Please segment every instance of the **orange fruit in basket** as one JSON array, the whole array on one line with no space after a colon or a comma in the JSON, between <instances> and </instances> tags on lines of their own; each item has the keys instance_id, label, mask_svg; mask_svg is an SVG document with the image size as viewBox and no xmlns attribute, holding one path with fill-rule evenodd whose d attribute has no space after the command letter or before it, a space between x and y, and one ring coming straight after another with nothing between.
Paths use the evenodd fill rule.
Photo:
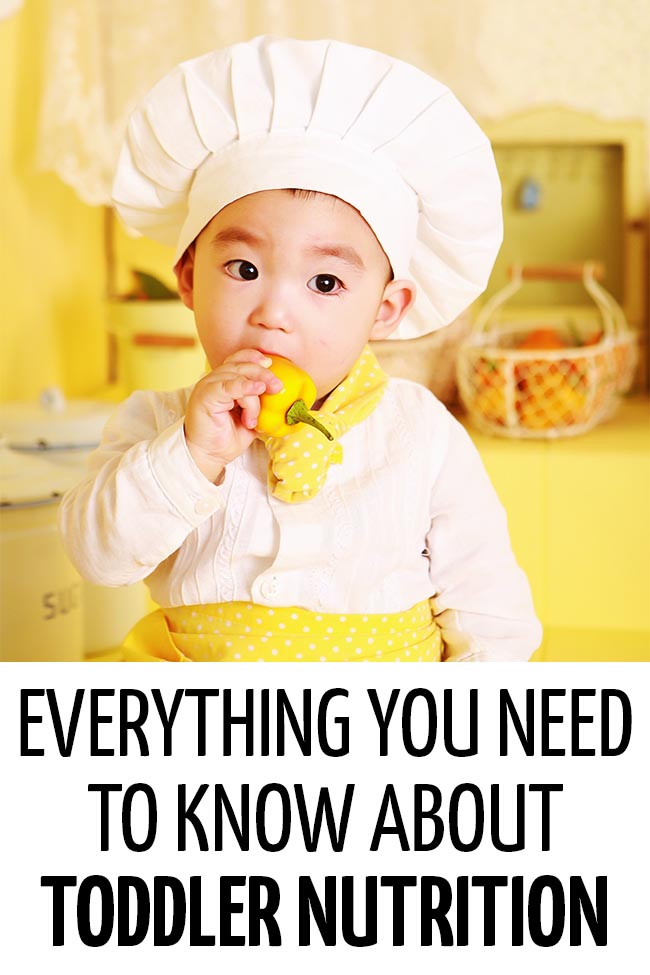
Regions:
<instances>
[{"instance_id":1,"label":"orange fruit in basket","mask_svg":"<svg viewBox=\"0 0 650 975\"><path fill-rule=\"evenodd\" d=\"M522 350L550 350L566 348L568 344L563 337L554 328L537 328L528 333L526 337L517 344L516 348Z\"/></svg>"},{"instance_id":2,"label":"orange fruit in basket","mask_svg":"<svg viewBox=\"0 0 650 975\"><path fill-rule=\"evenodd\" d=\"M552 356L548 358L518 360L514 372L516 391L515 405L521 426L533 430L547 430L575 425L584 421L588 379L584 357L572 357ZM574 343L567 340L555 328L539 328L532 331L517 345L518 350L553 351L580 347L580 340L576 333Z\"/></svg>"},{"instance_id":3,"label":"orange fruit in basket","mask_svg":"<svg viewBox=\"0 0 650 975\"><path fill-rule=\"evenodd\" d=\"M473 382L479 387L497 386L503 384L503 376L499 367L500 363L494 359L486 356L481 356L474 361L474 373Z\"/></svg>"},{"instance_id":4,"label":"orange fruit in basket","mask_svg":"<svg viewBox=\"0 0 650 975\"><path fill-rule=\"evenodd\" d=\"M517 382L516 407L520 424L528 429L545 430L570 426L583 422L586 402L585 377L573 361L567 360L550 361L544 360L533 360L517 365L515 372Z\"/></svg>"},{"instance_id":5,"label":"orange fruit in basket","mask_svg":"<svg viewBox=\"0 0 650 975\"><path fill-rule=\"evenodd\" d=\"M472 383L475 389L475 394L472 399L472 408L488 421L504 425L506 415L505 378L499 362L487 357L480 357L475 362L472 377Z\"/></svg>"}]
</instances>

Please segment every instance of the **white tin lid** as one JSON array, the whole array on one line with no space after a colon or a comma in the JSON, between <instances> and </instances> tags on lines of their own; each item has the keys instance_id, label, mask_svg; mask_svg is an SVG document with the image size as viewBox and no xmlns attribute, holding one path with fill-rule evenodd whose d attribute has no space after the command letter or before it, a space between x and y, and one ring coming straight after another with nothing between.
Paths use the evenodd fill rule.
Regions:
<instances>
[{"instance_id":1,"label":"white tin lid","mask_svg":"<svg viewBox=\"0 0 650 975\"><path fill-rule=\"evenodd\" d=\"M114 405L85 399L66 399L56 386L44 389L38 401L19 401L0 404L0 433L11 447L22 450L90 449L98 445L104 425L114 409Z\"/></svg>"},{"instance_id":2,"label":"white tin lid","mask_svg":"<svg viewBox=\"0 0 650 975\"><path fill-rule=\"evenodd\" d=\"M4 507L21 507L29 505L56 503L64 493L78 482L79 478L74 469L54 463L34 455L10 449L4 441L0 441L0 505Z\"/></svg>"}]
</instances>

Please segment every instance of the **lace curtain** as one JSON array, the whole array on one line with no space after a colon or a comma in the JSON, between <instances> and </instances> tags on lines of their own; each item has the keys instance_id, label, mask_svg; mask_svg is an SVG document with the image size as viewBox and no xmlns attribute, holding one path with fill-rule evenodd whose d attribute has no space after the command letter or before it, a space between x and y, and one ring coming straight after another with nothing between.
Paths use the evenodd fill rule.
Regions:
<instances>
[{"instance_id":1,"label":"lace curtain","mask_svg":"<svg viewBox=\"0 0 650 975\"><path fill-rule=\"evenodd\" d=\"M56 172L88 204L103 204L109 201L112 174L129 111L140 96L175 63L214 48L263 33L311 38L327 36L377 48L417 64L448 84L476 117L494 118L543 104L557 104L612 118L647 118L650 114L650 4L645 0L481 0L321 0L316 4L295 0L131 0L45 0L48 16L44 82L38 144L38 164Z\"/></svg>"},{"instance_id":2,"label":"lace curtain","mask_svg":"<svg viewBox=\"0 0 650 975\"><path fill-rule=\"evenodd\" d=\"M8 17L12 14L17 12L22 5L22 0L0 0L0 20Z\"/></svg>"}]
</instances>

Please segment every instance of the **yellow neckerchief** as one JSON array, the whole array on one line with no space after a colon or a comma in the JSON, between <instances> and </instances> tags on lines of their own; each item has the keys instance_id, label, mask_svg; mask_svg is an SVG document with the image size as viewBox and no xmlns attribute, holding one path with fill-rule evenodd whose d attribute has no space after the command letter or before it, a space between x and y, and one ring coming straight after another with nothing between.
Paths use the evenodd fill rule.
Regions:
<instances>
[{"instance_id":1,"label":"yellow neckerchief","mask_svg":"<svg viewBox=\"0 0 650 975\"><path fill-rule=\"evenodd\" d=\"M343 451L338 439L354 425L362 421L375 409L385 390L388 378L367 345L347 377L329 394L321 409L311 411L333 436L334 440L330 441L318 430L304 423L296 424L295 430L284 436L262 438L269 454L269 489L276 498L289 503L301 502L313 498L324 484L330 464L342 462Z\"/></svg>"},{"instance_id":2,"label":"yellow neckerchief","mask_svg":"<svg viewBox=\"0 0 650 975\"><path fill-rule=\"evenodd\" d=\"M367 661L384 662L440 662L442 643L440 631L434 619L429 600L424 600L406 611L382 614L318 613L296 607L270 607L243 602L184 606L158 610L141 620L127 636L122 649L122 659L131 662L158 661L191 662L335 662Z\"/></svg>"}]
</instances>

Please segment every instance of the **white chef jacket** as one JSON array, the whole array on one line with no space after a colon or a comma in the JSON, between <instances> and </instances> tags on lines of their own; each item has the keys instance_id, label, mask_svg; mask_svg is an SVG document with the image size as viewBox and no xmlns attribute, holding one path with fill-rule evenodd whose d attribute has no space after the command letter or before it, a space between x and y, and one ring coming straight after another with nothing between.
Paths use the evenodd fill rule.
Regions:
<instances>
[{"instance_id":1,"label":"white chef jacket","mask_svg":"<svg viewBox=\"0 0 650 975\"><path fill-rule=\"evenodd\" d=\"M146 579L154 600L163 607L242 600L269 606L299 606L316 612L357 613L399 612L431 597L435 617L442 630L446 660L528 660L542 637L526 577L515 561L510 545L505 514L467 432L426 388L408 380L390 379L384 396L371 415L342 436L343 462L330 467L324 487L313 500L290 504L272 497L267 486L268 454L259 440L226 467L222 484L211 484L195 465L184 440L183 419L191 388L172 392L136 392L121 404L106 426L100 447L89 458L89 475L63 498L58 516L66 550L82 575L98 585L123 585Z\"/></svg>"}]
</instances>

